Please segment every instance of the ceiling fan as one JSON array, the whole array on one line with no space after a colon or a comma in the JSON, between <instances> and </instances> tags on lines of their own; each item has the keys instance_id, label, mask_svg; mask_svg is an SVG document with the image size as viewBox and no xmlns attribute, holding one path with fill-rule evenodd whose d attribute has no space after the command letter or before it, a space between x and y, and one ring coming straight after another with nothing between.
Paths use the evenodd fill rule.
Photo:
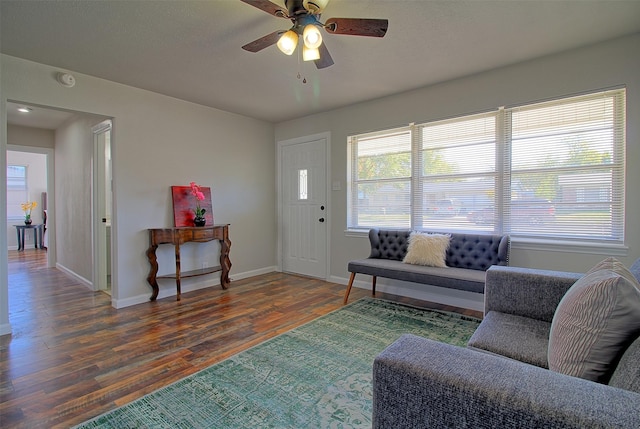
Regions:
<instances>
[{"instance_id":1,"label":"ceiling fan","mask_svg":"<svg viewBox=\"0 0 640 429\"><path fill-rule=\"evenodd\" d=\"M300 36L302 40L303 60L308 61L313 60L319 70L335 64L326 47L322 42L322 35L318 28L323 28L330 34L354 35L376 37L384 37L388 27L388 19L347 18L330 18L324 23L320 21L321 14L330 0L284 0L286 9L268 0L240 0L277 17L288 19L294 24L289 30L278 30L241 47L250 52L257 52L274 44L285 54L290 55L296 50Z\"/></svg>"}]
</instances>

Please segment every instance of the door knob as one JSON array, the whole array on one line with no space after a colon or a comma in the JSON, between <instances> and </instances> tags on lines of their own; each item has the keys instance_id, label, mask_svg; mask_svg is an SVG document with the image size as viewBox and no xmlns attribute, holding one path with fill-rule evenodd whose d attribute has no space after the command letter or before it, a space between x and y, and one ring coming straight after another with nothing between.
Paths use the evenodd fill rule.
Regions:
<instances>
[{"instance_id":1,"label":"door knob","mask_svg":"<svg viewBox=\"0 0 640 429\"><path fill-rule=\"evenodd\" d=\"M319 222L323 222L326 220L324 218L320 218L319 221Z\"/></svg>"}]
</instances>

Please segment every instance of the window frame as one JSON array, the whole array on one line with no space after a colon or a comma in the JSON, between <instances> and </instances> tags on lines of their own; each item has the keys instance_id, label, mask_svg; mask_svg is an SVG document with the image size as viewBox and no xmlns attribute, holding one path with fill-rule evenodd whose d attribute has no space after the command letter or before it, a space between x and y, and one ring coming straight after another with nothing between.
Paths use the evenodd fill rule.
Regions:
<instances>
[{"instance_id":1,"label":"window frame","mask_svg":"<svg viewBox=\"0 0 640 429\"><path fill-rule=\"evenodd\" d=\"M467 226L465 231L508 234L522 242L528 242L545 248L548 244L561 243L565 246L590 247L588 246L619 248L624 246L626 135L626 88L620 87L611 89L594 91L577 95L565 96L546 101L499 108L477 114L460 116L438 121L432 121L417 125L411 124L407 126L358 135L349 136L347 147L348 162L347 177L347 233L358 235L372 227L387 228L408 228L413 230L446 231L450 228L422 224L419 207L425 196L421 189L423 180L422 171L422 149L420 143L422 130L435 124L460 121L481 117L495 117L495 144L493 148L495 157L495 167L493 172L483 172L487 177L494 175L494 206L495 220L491 230ZM611 236L585 237L553 234L542 227L534 233L519 232L510 225L510 209L512 205L511 184L512 173L516 170L512 163L512 113L525 109L533 110L538 105L560 105L607 96L613 100L614 113L611 148L614 160L610 165L612 169L612 179L608 183L611 187L613 213L608 221L611 228ZM406 129L411 135L411 158L410 225L358 224L357 186L363 182L357 176L358 155L356 151L360 140L386 136ZM464 172L450 177L462 177L469 174ZM461 225L456 231L464 232L465 228ZM583 169L595 169L599 166L589 166Z\"/></svg>"}]
</instances>

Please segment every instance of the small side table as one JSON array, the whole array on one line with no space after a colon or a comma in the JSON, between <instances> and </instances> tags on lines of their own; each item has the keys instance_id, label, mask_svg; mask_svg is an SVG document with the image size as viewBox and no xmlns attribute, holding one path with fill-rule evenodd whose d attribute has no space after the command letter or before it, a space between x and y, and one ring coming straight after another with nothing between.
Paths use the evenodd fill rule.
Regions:
<instances>
[{"instance_id":1,"label":"small side table","mask_svg":"<svg viewBox=\"0 0 640 429\"><path fill-rule=\"evenodd\" d=\"M30 225L13 225L16 227L18 243L18 251L24 250L25 246L24 242L25 230L30 229L34 229L34 248L43 248L43 224L32 224Z\"/></svg>"}]
</instances>

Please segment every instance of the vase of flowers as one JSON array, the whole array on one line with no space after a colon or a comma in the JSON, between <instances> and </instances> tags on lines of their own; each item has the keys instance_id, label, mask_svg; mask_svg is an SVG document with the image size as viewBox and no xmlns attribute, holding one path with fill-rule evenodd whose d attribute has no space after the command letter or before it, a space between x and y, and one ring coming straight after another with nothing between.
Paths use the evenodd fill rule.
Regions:
<instances>
[{"instance_id":1,"label":"vase of flowers","mask_svg":"<svg viewBox=\"0 0 640 429\"><path fill-rule=\"evenodd\" d=\"M196 201L196 208L193 210L195 214L194 223L195 226L200 227L205 226L206 222L204 215L207 210L200 206L200 202L205 199L205 195L201 190L199 185L194 182L190 182L191 192L194 197Z\"/></svg>"},{"instance_id":2,"label":"vase of flowers","mask_svg":"<svg viewBox=\"0 0 640 429\"><path fill-rule=\"evenodd\" d=\"M33 201L28 201L25 203L21 203L21 209L24 211L25 215L25 219L24 221L25 225L31 225L32 223L31 215L32 211L36 206L37 208L37 202Z\"/></svg>"}]
</instances>

